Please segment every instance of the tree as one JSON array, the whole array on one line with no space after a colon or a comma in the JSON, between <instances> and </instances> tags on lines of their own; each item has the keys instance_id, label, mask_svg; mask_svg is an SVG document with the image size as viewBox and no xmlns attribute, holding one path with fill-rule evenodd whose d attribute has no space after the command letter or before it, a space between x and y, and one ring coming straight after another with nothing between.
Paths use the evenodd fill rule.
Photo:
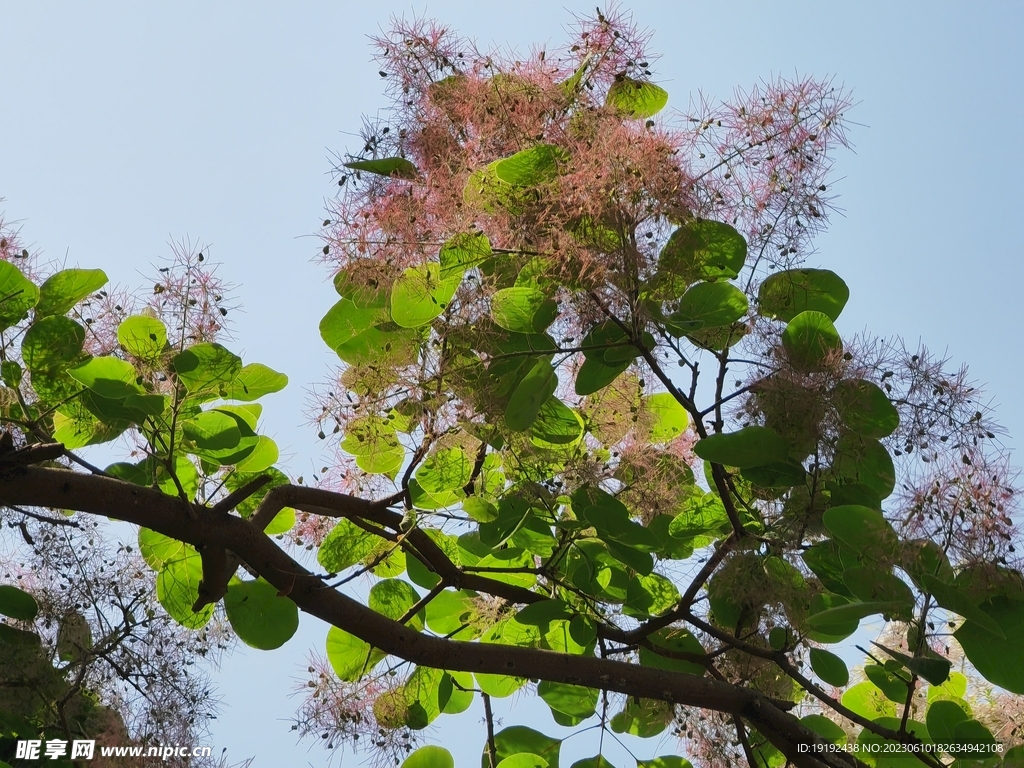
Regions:
<instances>
[{"instance_id":1,"label":"tree","mask_svg":"<svg viewBox=\"0 0 1024 768\"><path fill-rule=\"evenodd\" d=\"M318 398L313 421L340 451L313 486L286 478L272 440L258 434L259 398L286 386L285 375L241 359L222 344L226 300L202 253L183 249L143 303L107 292L99 269L41 273L8 232L0 269L5 423L11 431L0 457L0 499L33 558L0 593L4 640L46 673L27 681L30 702L3 701L6 736L102 733L81 702L148 716L130 735L145 742L189 724L189 706L164 714L157 703L202 706L201 682L134 649L172 642L184 661L233 635L258 648L277 648L295 632L300 609L330 622L324 667L316 667L302 727L335 743L365 735L398 760L416 748L416 732L480 696L488 713L482 760L490 768L556 764L560 742L518 725L495 732L489 701L530 687L563 726L599 717L602 728L644 736L675 727L689 756L708 764L840 766L900 744L923 764L987 757L1013 699L983 707L953 664L1012 693L1024 693L1024 671L1015 660L1024 612L1024 586L1014 565L1011 476L978 391L927 353L869 339L841 339L834 323L850 295L838 274L800 265L830 206L826 180L848 98L825 82L778 82L720 108L698 104L682 127L659 116L669 96L653 82L643 38L622 16L597 14L566 50L513 62L482 52L429 23L400 24L379 42L381 73L394 103L387 121L367 125L362 151L338 164L341 193L324 225L324 255L339 295L319 330L345 367ZM875 614L891 621L856 685L834 646ZM144 570L132 552L77 554L99 515L135 524ZM120 438L133 455L101 470L78 452ZM408 756L408 767L452 765L444 748L426 746ZM363 575L373 584L362 601L342 588ZM60 589L70 561L90 574ZM116 690L136 690L139 704L117 707ZM133 574L129 591L103 567ZM686 765L668 755L638 765ZM858 756L828 746L859 743ZM608 764L599 754L579 767Z\"/></svg>"}]
</instances>

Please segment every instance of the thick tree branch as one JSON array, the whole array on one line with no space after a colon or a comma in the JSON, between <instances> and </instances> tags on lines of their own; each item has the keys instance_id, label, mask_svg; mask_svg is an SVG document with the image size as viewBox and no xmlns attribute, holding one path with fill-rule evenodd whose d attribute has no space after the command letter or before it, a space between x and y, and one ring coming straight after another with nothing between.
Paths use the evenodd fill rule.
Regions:
<instances>
[{"instance_id":1,"label":"thick tree branch","mask_svg":"<svg viewBox=\"0 0 1024 768\"><path fill-rule=\"evenodd\" d=\"M228 548L302 610L352 634L384 652L422 666L458 671L509 675L584 686L741 716L754 725L799 768L820 768L831 765L855 765L854 760L799 751L798 745L822 744L821 739L787 711L794 703L769 699L758 692L718 680L634 665L607 659L571 655L536 649L448 640L423 634L376 612L361 603L325 586L321 578L307 571L261 531L242 518L199 510L160 491L113 479L57 469L28 467L0 480L0 503L70 509L101 515L144 526L199 548ZM341 504L335 493L286 486L281 496L302 501L315 499L319 508ZM395 514L354 499L343 502L369 515Z\"/></svg>"}]
</instances>

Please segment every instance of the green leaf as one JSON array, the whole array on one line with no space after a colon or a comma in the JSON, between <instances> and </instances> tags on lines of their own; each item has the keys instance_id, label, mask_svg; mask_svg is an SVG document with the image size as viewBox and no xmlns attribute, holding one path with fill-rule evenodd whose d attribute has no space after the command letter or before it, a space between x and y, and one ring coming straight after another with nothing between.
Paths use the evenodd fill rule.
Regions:
<instances>
[{"instance_id":1,"label":"green leaf","mask_svg":"<svg viewBox=\"0 0 1024 768\"><path fill-rule=\"evenodd\" d=\"M849 299L849 289L843 280L833 271L818 269L790 269L773 274L762 283L758 293L759 313L767 317L772 317L788 322L804 311L817 311L836 321Z\"/></svg>"},{"instance_id":2,"label":"green leaf","mask_svg":"<svg viewBox=\"0 0 1024 768\"><path fill-rule=\"evenodd\" d=\"M542 406L552 395L557 387L558 379L557 374L549 361L542 359L537 360L513 392L505 411L505 424L510 430L518 432L524 431L530 427L538 417Z\"/></svg>"},{"instance_id":3,"label":"green leaf","mask_svg":"<svg viewBox=\"0 0 1024 768\"><path fill-rule=\"evenodd\" d=\"M296 633L299 622L298 609L295 603L286 597L279 596L276 588L260 578L255 580L242 582L235 581L229 584L224 599L225 610L232 627L241 640L249 646L263 650L272 650L280 647Z\"/></svg>"},{"instance_id":4,"label":"green leaf","mask_svg":"<svg viewBox=\"0 0 1024 768\"><path fill-rule=\"evenodd\" d=\"M666 670L701 676L706 672L705 668L698 661L707 654L698 639L686 630L676 629L661 629L649 636L650 646L641 646L639 653L641 665ZM678 657L679 654L690 654L694 656L693 661ZM659 654L658 649L664 649L668 655Z\"/></svg>"},{"instance_id":5,"label":"green leaf","mask_svg":"<svg viewBox=\"0 0 1024 768\"><path fill-rule=\"evenodd\" d=\"M446 590L441 592L432 600L428 604L425 610L426 624L431 631L442 636L451 634L470 621L475 614L475 608L471 594L463 590L455 592Z\"/></svg>"},{"instance_id":6,"label":"green leaf","mask_svg":"<svg viewBox=\"0 0 1024 768\"><path fill-rule=\"evenodd\" d=\"M126 318L118 327L117 332L118 341L129 354L138 359L149 362L158 359L163 353L167 344L167 337L166 328L163 322L156 318L143 315L137 315Z\"/></svg>"},{"instance_id":7,"label":"green leaf","mask_svg":"<svg viewBox=\"0 0 1024 768\"><path fill-rule=\"evenodd\" d=\"M318 563L329 572L336 573L360 562L370 555L376 548L379 539L345 518L339 520L320 546L317 556Z\"/></svg>"},{"instance_id":8,"label":"green leaf","mask_svg":"<svg viewBox=\"0 0 1024 768\"><path fill-rule=\"evenodd\" d=\"M657 393L643 398L643 408L651 416L651 422L648 428L648 435L651 441L658 443L668 442L685 432L689 422L688 414L671 393Z\"/></svg>"},{"instance_id":9,"label":"green leaf","mask_svg":"<svg viewBox=\"0 0 1024 768\"><path fill-rule=\"evenodd\" d=\"M408 582L398 579L385 579L373 585L369 591L368 606L373 610L393 620L398 621L417 603L420 597L416 591ZM419 612L408 620L407 625L421 632L425 623L423 613Z\"/></svg>"},{"instance_id":10,"label":"green leaf","mask_svg":"<svg viewBox=\"0 0 1024 768\"><path fill-rule=\"evenodd\" d=\"M900 606L905 618L910 619L915 601L913 593L907 584L885 568L872 564L851 567L843 571L843 581L858 599L868 602L882 602Z\"/></svg>"},{"instance_id":11,"label":"green leaf","mask_svg":"<svg viewBox=\"0 0 1024 768\"><path fill-rule=\"evenodd\" d=\"M537 285L525 285L501 289L494 294L491 301L491 315L495 323L506 330L522 333L542 333L553 321L557 315L557 304L553 299L549 299Z\"/></svg>"},{"instance_id":12,"label":"green leaf","mask_svg":"<svg viewBox=\"0 0 1024 768\"><path fill-rule=\"evenodd\" d=\"M813 670L824 682L837 687L845 687L849 681L849 673L845 662L838 656L828 651L812 647L810 651L810 662Z\"/></svg>"},{"instance_id":13,"label":"green leaf","mask_svg":"<svg viewBox=\"0 0 1024 768\"><path fill-rule=\"evenodd\" d=\"M955 725L952 742L959 747L950 752L951 756L958 757L964 761L982 759L986 756L999 754L994 748L996 742L993 735L986 726L976 719L968 719Z\"/></svg>"},{"instance_id":14,"label":"green leaf","mask_svg":"<svg viewBox=\"0 0 1024 768\"><path fill-rule=\"evenodd\" d=\"M393 284L391 298L391 317L397 325L406 328L416 328L427 324L444 312L458 287L462 277L461 273L452 277L442 278L440 264L429 263L421 266L408 268Z\"/></svg>"},{"instance_id":15,"label":"green leaf","mask_svg":"<svg viewBox=\"0 0 1024 768\"><path fill-rule=\"evenodd\" d=\"M499 763L496 768L549 768L549 763L538 755L523 753L507 757Z\"/></svg>"},{"instance_id":16,"label":"green leaf","mask_svg":"<svg viewBox=\"0 0 1024 768\"><path fill-rule=\"evenodd\" d=\"M878 664L867 664L864 669L865 674L872 683L891 701L897 704L903 704L907 698L907 682L894 674L893 672Z\"/></svg>"},{"instance_id":17,"label":"green leaf","mask_svg":"<svg viewBox=\"0 0 1024 768\"><path fill-rule=\"evenodd\" d=\"M551 738L529 727L519 725L507 727L495 734L494 742L496 749L496 756L499 762L514 755L525 753L539 756L545 760L552 766L558 766L561 740ZM489 768L489 758L485 747L482 757L482 768Z\"/></svg>"},{"instance_id":18,"label":"green leaf","mask_svg":"<svg viewBox=\"0 0 1024 768\"><path fill-rule=\"evenodd\" d=\"M863 437L878 439L891 435L899 425L899 414L883 390L871 382L861 379L851 379L839 382L834 391L836 407L845 425L850 429Z\"/></svg>"},{"instance_id":19,"label":"green leaf","mask_svg":"<svg viewBox=\"0 0 1024 768\"><path fill-rule=\"evenodd\" d=\"M288 382L288 378L285 374L277 372L262 364L255 363L246 365L240 370L238 375L225 390L224 399L246 402L254 401L266 395L283 390Z\"/></svg>"},{"instance_id":20,"label":"green leaf","mask_svg":"<svg viewBox=\"0 0 1024 768\"><path fill-rule=\"evenodd\" d=\"M386 307L369 306L364 308L348 298L342 298L329 309L320 322L319 329L322 339L333 350L355 339L378 323L387 320L388 315Z\"/></svg>"},{"instance_id":21,"label":"green leaf","mask_svg":"<svg viewBox=\"0 0 1024 768\"><path fill-rule=\"evenodd\" d=\"M829 742L834 743L845 743L847 739L847 735L843 729L837 724L825 716L818 714L812 714L800 718L800 722L806 727L813 731Z\"/></svg>"},{"instance_id":22,"label":"green leaf","mask_svg":"<svg viewBox=\"0 0 1024 768\"><path fill-rule=\"evenodd\" d=\"M250 473L258 473L268 469L278 461L279 455L279 450L276 443L271 438L264 436L258 436L256 445L246 457L236 463L236 469L241 472ZM268 526L267 532L269 536L271 532Z\"/></svg>"},{"instance_id":23,"label":"green leaf","mask_svg":"<svg viewBox=\"0 0 1024 768\"><path fill-rule=\"evenodd\" d=\"M102 270L67 269L56 273L50 277L40 286L38 303L35 308L36 319L53 315L63 315L82 300L102 288L109 280Z\"/></svg>"},{"instance_id":24,"label":"green leaf","mask_svg":"<svg viewBox=\"0 0 1024 768\"><path fill-rule=\"evenodd\" d=\"M679 756L661 756L650 760L642 761L637 760L637 768L692 768L691 762Z\"/></svg>"},{"instance_id":25,"label":"green leaf","mask_svg":"<svg viewBox=\"0 0 1024 768\"><path fill-rule=\"evenodd\" d=\"M179 556L164 562L159 570L156 581L158 601L175 621L190 629L197 629L208 623L214 611L214 605L207 605L197 613L192 611L192 606L199 600L198 588L202 578L201 558L194 548L185 544Z\"/></svg>"},{"instance_id":26,"label":"green leaf","mask_svg":"<svg viewBox=\"0 0 1024 768\"><path fill-rule=\"evenodd\" d=\"M737 321L747 313L748 301L744 293L728 282L700 282L688 289L679 302L678 308L666 320L666 329L675 336L683 336L702 329L729 325Z\"/></svg>"},{"instance_id":27,"label":"green leaf","mask_svg":"<svg viewBox=\"0 0 1024 768\"><path fill-rule=\"evenodd\" d=\"M236 421L231 415L217 411L204 411L193 419L182 422L182 429L184 436L195 444L196 448L203 450L218 450L235 448L241 439L241 434Z\"/></svg>"},{"instance_id":28,"label":"green leaf","mask_svg":"<svg viewBox=\"0 0 1024 768\"><path fill-rule=\"evenodd\" d=\"M785 460L789 451L789 442L770 428L755 425L742 428L736 432L711 435L697 442L693 451L700 457L710 462L741 468L754 467Z\"/></svg>"},{"instance_id":29,"label":"green leaf","mask_svg":"<svg viewBox=\"0 0 1024 768\"><path fill-rule=\"evenodd\" d=\"M641 738L650 738L664 732L674 715L674 709L671 705L664 702L647 699L629 700L621 712L612 717L609 725L614 733L625 733Z\"/></svg>"},{"instance_id":30,"label":"green leaf","mask_svg":"<svg viewBox=\"0 0 1024 768\"><path fill-rule=\"evenodd\" d=\"M668 101L668 93L660 87L648 81L642 81L622 76L617 78L610 87L606 99L606 104L634 119L646 119L652 117L664 108Z\"/></svg>"},{"instance_id":31,"label":"green leaf","mask_svg":"<svg viewBox=\"0 0 1024 768\"><path fill-rule=\"evenodd\" d=\"M939 605L947 610L960 615L968 621L986 630L998 638L1005 640L1006 637L999 623L985 612L970 595L955 586L948 585L938 578L929 574L925 574L920 577L921 586L935 598Z\"/></svg>"},{"instance_id":32,"label":"green leaf","mask_svg":"<svg viewBox=\"0 0 1024 768\"><path fill-rule=\"evenodd\" d=\"M701 280L733 279L738 276L744 265L747 253L746 240L730 225L710 220L694 220L678 228L670 237L659 257L659 273L678 277L688 285Z\"/></svg>"},{"instance_id":33,"label":"green leaf","mask_svg":"<svg viewBox=\"0 0 1024 768\"><path fill-rule=\"evenodd\" d=\"M862 505L845 505L829 508L823 515L824 526L842 546L873 561L884 561L892 559L899 550L899 540L895 531L880 511Z\"/></svg>"},{"instance_id":34,"label":"green leaf","mask_svg":"<svg viewBox=\"0 0 1024 768\"><path fill-rule=\"evenodd\" d=\"M893 650L873 641L872 644L881 649L892 658L902 663L904 667L914 674L926 680L933 686L941 686L949 677L951 669L951 664L947 659L928 657L913 657L898 651Z\"/></svg>"},{"instance_id":35,"label":"green leaf","mask_svg":"<svg viewBox=\"0 0 1024 768\"><path fill-rule=\"evenodd\" d=\"M345 162L344 167L359 171L363 171L379 175L410 180L415 179L418 175L418 170L412 162L402 157L391 157L368 160Z\"/></svg>"},{"instance_id":36,"label":"green leaf","mask_svg":"<svg viewBox=\"0 0 1024 768\"><path fill-rule=\"evenodd\" d=\"M969 620L961 625L954 634L967 657L982 676L991 683L1002 687L1014 693L1024 694L1024 654L1019 653L1024 644L1024 602L999 596L983 603L977 607L990 617L999 627L1002 633L1002 639L974 621Z\"/></svg>"},{"instance_id":37,"label":"green leaf","mask_svg":"<svg viewBox=\"0 0 1024 768\"><path fill-rule=\"evenodd\" d=\"M529 429L532 440L538 446L545 447L573 445L579 442L584 434L584 423L579 414L556 397L550 397L541 406L536 419Z\"/></svg>"},{"instance_id":38,"label":"green leaf","mask_svg":"<svg viewBox=\"0 0 1024 768\"><path fill-rule=\"evenodd\" d=\"M970 719L970 714L966 712L956 703L949 700L940 700L929 703L926 715L926 725L930 736L938 743L951 743L955 740L954 733L957 725Z\"/></svg>"},{"instance_id":39,"label":"green leaf","mask_svg":"<svg viewBox=\"0 0 1024 768\"><path fill-rule=\"evenodd\" d=\"M680 539L689 540L699 536L716 535L724 530L731 529L731 524L720 497L714 492L692 495L684 501L681 512L671 520L668 530L670 536Z\"/></svg>"},{"instance_id":40,"label":"green leaf","mask_svg":"<svg viewBox=\"0 0 1024 768\"><path fill-rule=\"evenodd\" d=\"M235 445L227 445L234 434L229 431L217 437L228 447L207 447L196 443L191 452L208 462L221 466L240 464L252 454L260 443L259 438L250 427L245 418L229 410L219 408L209 412L224 416L233 421L239 435L239 439ZM218 419L215 427L212 417L206 424L212 427L211 440L218 429L227 429L226 423ZM221 428L220 424L226 425Z\"/></svg>"},{"instance_id":41,"label":"green leaf","mask_svg":"<svg viewBox=\"0 0 1024 768\"><path fill-rule=\"evenodd\" d=\"M39 298L39 289L18 270L14 265L7 261L0 261L0 330L4 330L16 324L25 318L29 310L36 306Z\"/></svg>"},{"instance_id":42,"label":"green leaf","mask_svg":"<svg viewBox=\"0 0 1024 768\"><path fill-rule=\"evenodd\" d=\"M821 312L810 310L796 315L787 325L782 335L782 342L791 363L796 369L805 372L821 371L829 359L838 355L842 350L842 343L838 332L829 317Z\"/></svg>"},{"instance_id":43,"label":"green leaf","mask_svg":"<svg viewBox=\"0 0 1024 768\"><path fill-rule=\"evenodd\" d=\"M872 682L866 681L857 684L848 689L842 696L841 703L846 707L862 717L873 720L880 717L893 716L896 712L896 708Z\"/></svg>"},{"instance_id":44,"label":"green leaf","mask_svg":"<svg viewBox=\"0 0 1024 768\"><path fill-rule=\"evenodd\" d=\"M434 450L415 473L415 477L421 487L429 493L434 494L463 488L470 480L472 475L473 463L463 449L455 447Z\"/></svg>"},{"instance_id":45,"label":"green leaf","mask_svg":"<svg viewBox=\"0 0 1024 768\"><path fill-rule=\"evenodd\" d=\"M884 446L878 441L864 438L851 434L846 434L837 442L832 469L833 474L846 483L860 484L876 494L880 500L889 497L895 488L896 476L892 457Z\"/></svg>"},{"instance_id":46,"label":"green leaf","mask_svg":"<svg viewBox=\"0 0 1024 768\"><path fill-rule=\"evenodd\" d=\"M241 359L219 344L203 342L188 348L174 356L171 363L179 381L184 384L190 394L194 395L209 390L226 393L228 385L235 380L242 368Z\"/></svg>"},{"instance_id":47,"label":"green leaf","mask_svg":"<svg viewBox=\"0 0 1024 768\"><path fill-rule=\"evenodd\" d=\"M800 486L805 483L807 473L799 462L789 460L782 462L775 462L754 467L747 467L741 470L741 477L754 485L764 488L780 489Z\"/></svg>"},{"instance_id":48,"label":"green leaf","mask_svg":"<svg viewBox=\"0 0 1024 768\"><path fill-rule=\"evenodd\" d=\"M494 174L500 181L517 186L530 187L540 185L556 178L562 165L567 162L568 156L565 150L555 145L547 144L538 144L499 161L494 165Z\"/></svg>"},{"instance_id":49,"label":"green leaf","mask_svg":"<svg viewBox=\"0 0 1024 768\"><path fill-rule=\"evenodd\" d=\"M440 277L442 281L456 281L460 282L467 268L479 266L493 255L488 238L481 232L465 232L456 235L449 239L441 248L439 253L440 271Z\"/></svg>"},{"instance_id":50,"label":"green leaf","mask_svg":"<svg viewBox=\"0 0 1024 768\"><path fill-rule=\"evenodd\" d=\"M474 683L471 673L450 671L445 674L450 679L451 687L451 692L447 702L441 710L443 714L459 714L467 710L472 704L474 697L473 687ZM467 639L464 635L456 639Z\"/></svg>"},{"instance_id":51,"label":"green leaf","mask_svg":"<svg viewBox=\"0 0 1024 768\"><path fill-rule=\"evenodd\" d=\"M570 684L542 681L539 685L537 690L538 694L552 710L582 720L589 718L595 713L598 696L598 690Z\"/></svg>"},{"instance_id":52,"label":"green leaf","mask_svg":"<svg viewBox=\"0 0 1024 768\"><path fill-rule=\"evenodd\" d=\"M328 632L326 643L326 655L335 673L342 681L353 682L359 679L384 658L385 654L372 648L369 644L349 633L336 627L331 627Z\"/></svg>"},{"instance_id":53,"label":"green leaf","mask_svg":"<svg viewBox=\"0 0 1024 768\"><path fill-rule=\"evenodd\" d=\"M570 768L616 768L602 755L598 755L593 757L577 761Z\"/></svg>"},{"instance_id":54,"label":"green leaf","mask_svg":"<svg viewBox=\"0 0 1024 768\"><path fill-rule=\"evenodd\" d=\"M426 727L438 717L447 703L452 693L451 678L442 670L421 666L417 666L406 682L404 691L408 709L406 723L410 728L418 730Z\"/></svg>"},{"instance_id":55,"label":"green leaf","mask_svg":"<svg viewBox=\"0 0 1024 768\"><path fill-rule=\"evenodd\" d=\"M408 756L401 764L401 768L455 768L454 759L449 751L440 746L428 745L419 748Z\"/></svg>"},{"instance_id":56,"label":"green leaf","mask_svg":"<svg viewBox=\"0 0 1024 768\"><path fill-rule=\"evenodd\" d=\"M672 581L656 573L640 574L628 584L625 607L626 614L641 617L651 617L661 615L674 607L680 598L679 592Z\"/></svg>"},{"instance_id":57,"label":"green leaf","mask_svg":"<svg viewBox=\"0 0 1024 768\"><path fill-rule=\"evenodd\" d=\"M13 619L21 621L32 621L38 613L38 604L30 594L12 585L0 585L0 613Z\"/></svg>"},{"instance_id":58,"label":"green leaf","mask_svg":"<svg viewBox=\"0 0 1024 768\"><path fill-rule=\"evenodd\" d=\"M67 368L81 353L85 337L85 330L79 323L62 316L44 318L33 323L26 332L22 341L22 357L27 368L34 373L38 370L62 370Z\"/></svg>"}]
</instances>

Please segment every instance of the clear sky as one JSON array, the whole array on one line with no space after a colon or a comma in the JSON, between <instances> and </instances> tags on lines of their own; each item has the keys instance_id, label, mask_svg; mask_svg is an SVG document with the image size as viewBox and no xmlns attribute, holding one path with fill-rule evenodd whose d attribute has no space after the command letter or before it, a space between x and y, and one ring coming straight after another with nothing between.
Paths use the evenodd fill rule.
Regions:
<instances>
[{"instance_id":1,"label":"clear sky","mask_svg":"<svg viewBox=\"0 0 1024 768\"><path fill-rule=\"evenodd\" d=\"M289 373L292 384L267 402L265 430L281 444L290 471L298 475L320 465L314 431L301 426L305 387L322 378L332 357L315 330L335 294L314 260L325 198L332 195L329 154L355 147L361 115L385 106L366 38L396 14L427 13L487 45L526 50L531 43L559 44L572 11L587 12L592 1L567 6L539 0L504 3L452 0L422 4L384 0L373 2L69 3L0 1L0 194L6 219L21 222L24 241L70 266L103 267L115 283L142 285L150 265L169 254L168 240L186 238L208 245L226 280L237 284L236 345L246 358ZM854 151L837 156L835 190L845 215L835 217L812 262L834 269L848 281L853 296L838 326L844 334L901 335L969 364L1018 442L1024 433L1024 407L1018 399L1023 347L1020 335L1021 246L1024 104L1024 3L992 0L968 2L675 2L647 0L628 4L640 24L655 29L656 77L681 110L698 90L717 99L776 74L832 75L853 91L858 105L849 114ZM308 620L295 638L274 654L244 653L230 659L217 677L227 706L213 730L212 745L238 758L256 754L255 766L328 765L319 744L295 744L287 728L298 701L286 695L304 673L307 648L322 648L324 629ZM437 732L439 739L462 745L459 764L473 765L482 743L471 717ZM581 746L579 753L569 743L565 757L594 754ZM535 719L545 728L551 719L541 711Z\"/></svg>"}]
</instances>

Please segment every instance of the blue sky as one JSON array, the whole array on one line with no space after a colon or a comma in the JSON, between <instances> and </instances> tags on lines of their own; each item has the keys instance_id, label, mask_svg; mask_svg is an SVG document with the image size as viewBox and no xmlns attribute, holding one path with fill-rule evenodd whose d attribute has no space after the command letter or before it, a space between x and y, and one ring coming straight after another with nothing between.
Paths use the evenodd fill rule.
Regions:
<instances>
[{"instance_id":1,"label":"blue sky","mask_svg":"<svg viewBox=\"0 0 1024 768\"><path fill-rule=\"evenodd\" d=\"M505 4L476 2L266 3L169 4L4 2L0 83L0 196L7 221L19 221L27 243L70 265L105 268L114 282L143 286L151 264L168 255L167 241L187 238L206 244L245 311L235 313L236 345L248 359L288 372L292 385L267 403L266 429L280 444L294 474L320 466L314 431L301 426L305 387L321 379L332 357L315 333L318 320L335 299L323 270L314 263L325 198L332 196L329 155L354 146L361 115L385 106L366 38L396 14L427 13L488 45L527 49L530 43L560 43L571 11L586 12L592 2L566 6L534 0ZM718 99L773 75L831 75L853 91L858 106L849 112L854 150L837 156L835 191L844 216L835 216L812 261L840 272L851 286L852 298L839 330L902 336L969 363L1013 435L1024 435L1024 408L1018 398L1021 359L1018 310L1023 269L1017 227L1024 167L1024 60L1024 4L1013 2L704 3L647 1L629 4L639 24L655 29L652 48L663 53L655 74L680 109L697 90ZM323 629L310 622L278 653L234 656L218 676L226 707L211 740L237 758L255 754L257 766L328 764L318 744L294 746L287 723L298 702L286 695L304 673L306 648L323 645ZM449 726L438 737L467 741ZM477 738L460 755L478 754Z\"/></svg>"}]
</instances>

